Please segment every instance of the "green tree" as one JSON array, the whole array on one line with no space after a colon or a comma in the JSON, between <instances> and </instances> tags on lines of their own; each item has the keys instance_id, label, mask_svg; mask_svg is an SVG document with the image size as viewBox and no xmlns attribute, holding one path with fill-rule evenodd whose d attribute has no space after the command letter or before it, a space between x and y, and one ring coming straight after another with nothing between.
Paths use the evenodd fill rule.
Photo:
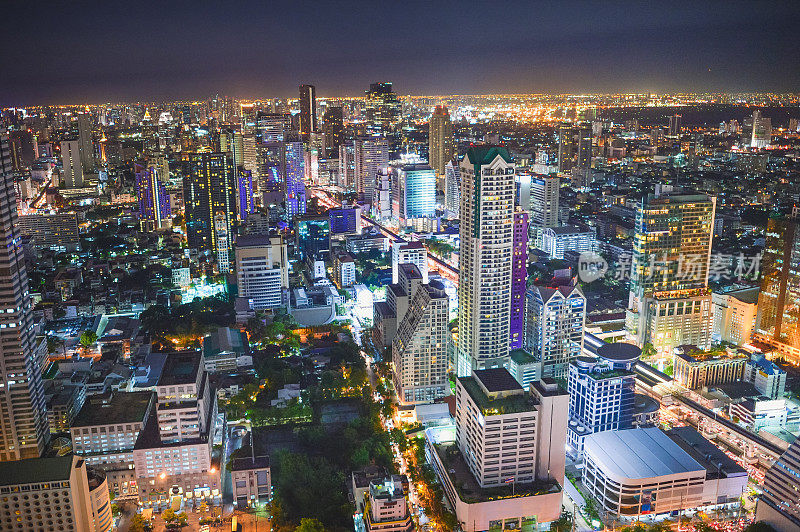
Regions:
<instances>
[{"instance_id":1,"label":"green tree","mask_svg":"<svg viewBox=\"0 0 800 532\"><path fill-rule=\"evenodd\" d=\"M129 529L128 528L129 532L145 532L145 521L141 514L135 513L131 518Z\"/></svg>"},{"instance_id":2,"label":"green tree","mask_svg":"<svg viewBox=\"0 0 800 532\"><path fill-rule=\"evenodd\" d=\"M175 511L170 508L168 508L162 512L161 516L164 520L165 522L169 523L177 520L179 518L178 517Z\"/></svg>"},{"instance_id":3,"label":"green tree","mask_svg":"<svg viewBox=\"0 0 800 532\"><path fill-rule=\"evenodd\" d=\"M98 336L94 331L86 330L81 333L80 340L81 345L86 349L92 346L97 340Z\"/></svg>"},{"instance_id":4,"label":"green tree","mask_svg":"<svg viewBox=\"0 0 800 532\"><path fill-rule=\"evenodd\" d=\"M645 359L651 358L657 354L657 352L653 344L648 342L644 345L642 349L641 356Z\"/></svg>"},{"instance_id":5,"label":"green tree","mask_svg":"<svg viewBox=\"0 0 800 532\"><path fill-rule=\"evenodd\" d=\"M324 526L319 520L315 519L306 518L302 518L299 526L295 527L295 532L324 532L325 530Z\"/></svg>"}]
</instances>

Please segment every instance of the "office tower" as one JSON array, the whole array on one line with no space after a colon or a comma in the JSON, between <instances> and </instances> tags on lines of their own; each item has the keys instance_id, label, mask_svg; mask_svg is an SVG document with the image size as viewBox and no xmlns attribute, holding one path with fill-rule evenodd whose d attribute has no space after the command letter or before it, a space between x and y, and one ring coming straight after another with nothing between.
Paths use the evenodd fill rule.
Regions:
<instances>
[{"instance_id":1,"label":"office tower","mask_svg":"<svg viewBox=\"0 0 800 532\"><path fill-rule=\"evenodd\" d=\"M92 129L91 118L88 113L80 113L77 120L79 137L79 157L84 173L92 173L95 164L94 155L94 150L92 136Z\"/></svg>"},{"instance_id":2,"label":"office tower","mask_svg":"<svg viewBox=\"0 0 800 532\"><path fill-rule=\"evenodd\" d=\"M382 223L397 224L397 219L395 215L396 208L394 195L397 187L397 173L395 167L383 167L377 173L375 187L371 207L372 214L375 219Z\"/></svg>"},{"instance_id":3,"label":"office tower","mask_svg":"<svg viewBox=\"0 0 800 532\"><path fill-rule=\"evenodd\" d=\"M399 269L401 264L414 264L417 268L423 278L423 282L427 284L429 279L428 260L427 250L422 242L416 241L410 242L393 242L391 246L392 256L392 283L397 285L399 277Z\"/></svg>"},{"instance_id":4,"label":"office tower","mask_svg":"<svg viewBox=\"0 0 800 532\"><path fill-rule=\"evenodd\" d=\"M339 165L338 186L346 191L351 192L357 191L358 185L355 172L355 148L354 143L350 144L341 143L339 147Z\"/></svg>"},{"instance_id":5,"label":"office tower","mask_svg":"<svg viewBox=\"0 0 800 532\"><path fill-rule=\"evenodd\" d=\"M669 117L668 135L672 137L677 137L681 135L682 129L682 115L676 114Z\"/></svg>"},{"instance_id":6,"label":"office tower","mask_svg":"<svg viewBox=\"0 0 800 532\"><path fill-rule=\"evenodd\" d=\"M763 117L761 111L755 110L752 117L752 135L750 145L751 147L760 148L764 148L770 145L771 142L772 126L770 118Z\"/></svg>"},{"instance_id":7,"label":"office tower","mask_svg":"<svg viewBox=\"0 0 800 532\"><path fill-rule=\"evenodd\" d=\"M793 442L786 451L769 469L765 475L763 485L763 491L757 503L755 521L767 523L778 531L790 531L800 529L800 439Z\"/></svg>"},{"instance_id":8,"label":"office tower","mask_svg":"<svg viewBox=\"0 0 800 532\"><path fill-rule=\"evenodd\" d=\"M759 294L759 287L741 289L716 291L711 294L713 323L712 328L712 339L713 343L727 342L739 346L749 343L756 324L757 306Z\"/></svg>"},{"instance_id":9,"label":"office tower","mask_svg":"<svg viewBox=\"0 0 800 532\"><path fill-rule=\"evenodd\" d=\"M0 516L0 529L5 531L22 530L50 530L88 532L109 532L114 528L108 484L104 475L87 467L86 462L76 455L62 456L4 463L0 464L0 489L3 493Z\"/></svg>"},{"instance_id":10,"label":"office tower","mask_svg":"<svg viewBox=\"0 0 800 532\"><path fill-rule=\"evenodd\" d=\"M17 130L8 132L10 146L11 160L12 167L16 170L21 170L31 167L39 156L38 153L38 147L37 136L29 130Z\"/></svg>"},{"instance_id":11,"label":"office tower","mask_svg":"<svg viewBox=\"0 0 800 532\"><path fill-rule=\"evenodd\" d=\"M527 284L528 224L528 213L518 209L514 214L513 237L512 274L511 297L510 326L510 350L523 348L524 343L524 324L525 296Z\"/></svg>"},{"instance_id":12,"label":"office tower","mask_svg":"<svg viewBox=\"0 0 800 532\"><path fill-rule=\"evenodd\" d=\"M509 335L513 238L514 180L515 165L506 148L483 145L470 147L461 163L460 251L459 300L459 329L457 371L458 376L468 376L472 370L504 366L509 352Z\"/></svg>"},{"instance_id":13,"label":"office tower","mask_svg":"<svg viewBox=\"0 0 800 532\"><path fill-rule=\"evenodd\" d=\"M296 250L299 254L301 259L305 260L310 257L313 259L320 257L322 261L327 259L330 248L330 222L328 217L303 217L298 220L296 224Z\"/></svg>"},{"instance_id":14,"label":"office tower","mask_svg":"<svg viewBox=\"0 0 800 532\"><path fill-rule=\"evenodd\" d=\"M796 208L792 216L772 217L768 222L762 266L761 290L758 297L758 305L756 321L755 339L770 346L792 363L800 363L800 217Z\"/></svg>"},{"instance_id":15,"label":"office tower","mask_svg":"<svg viewBox=\"0 0 800 532\"><path fill-rule=\"evenodd\" d=\"M289 288L288 275L288 262L287 247L281 236L271 236L264 234L240 235L237 240L235 253L237 281L239 296L251 300L251 308L256 310L277 308L283 305L283 292Z\"/></svg>"},{"instance_id":16,"label":"office tower","mask_svg":"<svg viewBox=\"0 0 800 532\"><path fill-rule=\"evenodd\" d=\"M650 139L651 145L657 148L662 146L664 143L664 127L655 127L650 130Z\"/></svg>"},{"instance_id":17,"label":"office tower","mask_svg":"<svg viewBox=\"0 0 800 532\"><path fill-rule=\"evenodd\" d=\"M212 464L213 433L217 418L217 401L204 366L202 353L193 351L166 354L161 372L155 385L157 397L155 415L150 416L135 445L133 455L140 501L146 505L164 504L176 486L181 491L211 498L214 505L221 502L220 468Z\"/></svg>"},{"instance_id":18,"label":"office tower","mask_svg":"<svg viewBox=\"0 0 800 532\"><path fill-rule=\"evenodd\" d=\"M542 389L548 385L541 381L534 384L528 392L504 368L474 370L472 377L459 377L456 382L456 430L458 446L470 471L481 488L502 486L509 477L519 484L529 483L540 477L557 479L564 476L564 439L566 435L566 416L568 405L568 394L553 384L558 393L552 395L542 393ZM494 452L501 452L503 467L495 467L502 461ZM536 395L542 400L537 404Z\"/></svg>"},{"instance_id":19,"label":"office tower","mask_svg":"<svg viewBox=\"0 0 800 532\"><path fill-rule=\"evenodd\" d=\"M380 136L386 138L390 158L394 159L399 156L400 144L400 125L402 118L402 105L392 87L392 83L373 83L365 93L364 110L368 134Z\"/></svg>"},{"instance_id":20,"label":"office tower","mask_svg":"<svg viewBox=\"0 0 800 532\"><path fill-rule=\"evenodd\" d=\"M558 217L559 211L560 178L556 176L534 176L531 181L530 216L530 225L535 247L541 248L542 244L542 233L545 228L556 227L560 226Z\"/></svg>"},{"instance_id":21,"label":"office tower","mask_svg":"<svg viewBox=\"0 0 800 532\"><path fill-rule=\"evenodd\" d=\"M716 198L701 194L686 194L666 185L657 187L654 194L646 194L637 207L633 248L630 292L626 326L641 347L651 342L659 354L671 354L675 346L690 344L705 349L711 345L711 299L707 286L714 221Z\"/></svg>"},{"instance_id":22,"label":"office tower","mask_svg":"<svg viewBox=\"0 0 800 532\"><path fill-rule=\"evenodd\" d=\"M568 370L569 413L568 444L579 457L583 452L583 444L585 436L599 432L632 428L633 424L635 385L635 375L633 369L642 351L632 344L618 342L611 344L606 343L598 348L596 357L580 356L570 362Z\"/></svg>"},{"instance_id":23,"label":"office tower","mask_svg":"<svg viewBox=\"0 0 800 532\"><path fill-rule=\"evenodd\" d=\"M586 299L580 288L574 284L570 283L554 287L533 286L527 290L525 325L526 348L542 365L542 375L546 377L566 378L569 362L581 354L583 347L586 310Z\"/></svg>"},{"instance_id":24,"label":"office tower","mask_svg":"<svg viewBox=\"0 0 800 532\"><path fill-rule=\"evenodd\" d=\"M427 232L436 230L436 176L433 169L428 164L404 164L398 167L391 167L397 178L393 180L396 185L393 191L393 217L398 223L401 230L412 230L418 232Z\"/></svg>"},{"instance_id":25,"label":"office tower","mask_svg":"<svg viewBox=\"0 0 800 532\"><path fill-rule=\"evenodd\" d=\"M151 165L146 161L136 161L134 165L134 170L139 211L140 230L147 232L170 228L172 226L170 198L166 191L164 183L159 177L156 167Z\"/></svg>"},{"instance_id":26,"label":"office tower","mask_svg":"<svg viewBox=\"0 0 800 532\"><path fill-rule=\"evenodd\" d=\"M388 165L389 159L389 144L385 138L375 137L361 137L354 140L354 177L356 184L356 190L365 201L370 203L374 202L373 193L375 187L376 177L381 167Z\"/></svg>"},{"instance_id":27,"label":"office tower","mask_svg":"<svg viewBox=\"0 0 800 532\"><path fill-rule=\"evenodd\" d=\"M239 167L237 179L237 188L238 202L237 217L239 221L246 221L248 215L252 213L256 212L255 199L255 193L253 187L253 179L251 171Z\"/></svg>"},{"instance_id":28,"label":"office tower","mask_svg":"<svg viewBox=\"0 0 800 532\"><path fill-rule=\"evenodd\" d=\"M234 230L237 208L237 200L236 181L230 156L226 153L202 152L204 153L184 153L181 158L184 168L183 186L188 246L203 252L208 252L224 259L226 255L219 246L217 235L219 231L215 220L221 215L224 233L227 237L226 248L228 258L232 250ZM229 258L225 263L230 264Z\"/></svg>"},{"instance_id":29,"label":"office tower","mask_svg":"<svg viewBox=\"0 0 800 532\"><path fill-rule=\"evenodd\" d=\"M429 163L436 173L437 177L445 175L445 165L452 160L455 154L454 145L454 140L452 124L448 110L446 106L436 106L432 115L429 121Z\"/></svg>"},{"instance_id":30,"label":"office tower","mask_svg":"<svg viewBox=\"0 0 800 532\"><path fill-rule=\"evenodd\" d=\"M106 476L109 486L115 497L137 497L136 476L133 464L133 450L139 434L144 428L150 416L155 415L155 394L151 391L122 392L118 390L110 395L100 394L88 397L69 428L74 453L84 460L91 468L103 472Z\"/></svg>"},{"instance_id":31,"label":"office tower","mask_svg":"<svg viewBox=\"0 0 800 532\"><path fill-rule=\"evenodd\" d=\"M259 113L256 119L256 130L261 138L261 143L267 145L283 142L286 138L287 133L291 131L291 120L290 115L282 113Z\"/></svg>"},{"instance_id":32,"label":"office tower","mask_svg":"<svg viewBox=\"0 0 800 532\"><path fill-rule=\"evenodd\" d=\"M316 91L314 85L300 85L299 90L300 124L299 132L304 138L308 138L311 133L318 131L316 111Z\"/></svg>"},{"instance_id":33,"label":"office tower","mask_svg":"<svg viewBox=\"0 0 800 532\"><path fill-rule=\"evenodd\" d=\"M303 143L298 141L286 141L284 151L284 163L285 197L286 213L288 220L292 221L297 217L306 214L306 189L304 180L305 176L305 161L304 156Z\"/></svg>"},{"instance_id":34,"label":"office tower","mask_svg":"<svg viewBox=\"0 0 800 532\"><path fill-rule=\"evenodd\" d=\"M258 140L254 134L244 134L242 137L242 160L241 164L245 171L250 172L253 189L254 197L258 199L260 195L259 185L260 181L260 166L258 158L259 152Z\"/></svg>"},{"instance_id":35,"label":"office tower","mask_svg":"<svg viewBox=\"0 0 800 532\"><path fill-rule=\"evenodd\" d=\"M407 478L396 475L385 478L381 478L370 482L368 489L368 503L365 508L364 515L364 525L366 532L410 532L414 530L414 524L409 507L404 485L408 485Z\"/></svg>"},{"instance_id":36,"label":"office tower","mask_svg":"<svg viewBox=\"0 0 800 532\"><path fill-rule=\"evenodd\" d=\"M343 111L342 107L328 107L323 116L323 126L324 142L327 158L338 158L340 147L343 141L344 131Z\"/></svg>"},{"instance_id":37,"label":"office tower","mask_svg":"<svg viewBox=\"0 0 800 532\"><path fill-rule=\"evenodd\" d=\"M229 273L231 268L230 255L230 250L232 246L232 236L228 231L229 226L224 212L217 212L214 216L214 228L216 243L215 254L219 272L222 273Z\"/></svg>"},{"instance_id":38,"label":"office tower","mask_svg":"<svg viewBox=\"0 0 800 532\"><path fill-rule=\"evenodd\" d=\"M558 171L564 173L569 172L575 165L575 159L578 149L576 138L576 131L574 127L566 124L562 124L559 129L558 167Z\"/></svg>"},{"instance_id":39,"label":"office tower","mask_svg":"<svg viewBox=\"0 0 800 532\"><path fill-rule=\"evenodd\" d=\"M576 129L577 139L576 143L577 145L577 167L583 169L591 168L592 152L592 133L591 124L582 124Z\"/></svg>"},{"instance_id":40,"label":"office tower","mask_svg":"<svg viewBox=\"0 0 800 532\"><path fill-rule=\"evenodd\" d=\"M63 140L61 144L62 175L66 188L82 188L84 185L84 172L80 157L80 140Z\"/></svg>"},{"instance_id":41,"label":"office tower","mask_svg":"<svg viewBox=\"0 0 800 532\"><path fill-rule=\"evenodd\" d=\"M17 211L15 206L13 177L11 171L10 150L7 136L0 130L0 216L0 239L3 243L0 258L6 273L0 279L0 300L5 308L0 320L0 380L4 386L0 390L0 461L39 457L45 449L49 436L48 421L46 417L41 369L35 360L33 347L34 331L26 267L16 227Z\"/></svg>"},{"instance_id":42,"label":"office tower","mask_svg":"<svg viewBox=\"0 0 800 532\"><path fill-rule=\"evenodd\" d=\"M361 218L359 205L352 206L343 206L339 208L333 208L328 211L330 227L330 235L361 234Z\"/></svg>"},{"instance_id":43,"label":"office tower","mask_svg":"<svg viewBox=\"0 0 800 532\"><path fill-rule=\"evenodd\" d=\"M394 385L401 403L425 403L434 401L449 394L449 382L447 378L448 359L447 352L448 334L449 299L440 281L431 281L418 287L411 296L407 311L397 326L397 332L392 343L392 358L394 369Z\"/></svg>"},{"instance_id":44,"label":"office tower","mask_svg":"<svg viewBox=\"0 0 800 532\"><path fill-rule=\"evenodd\" d=\"M460 167L458 163L451 160L445 164L445 208L453 215L457 217L459 215L461 182Z\"/></svg>"}]
</instances>

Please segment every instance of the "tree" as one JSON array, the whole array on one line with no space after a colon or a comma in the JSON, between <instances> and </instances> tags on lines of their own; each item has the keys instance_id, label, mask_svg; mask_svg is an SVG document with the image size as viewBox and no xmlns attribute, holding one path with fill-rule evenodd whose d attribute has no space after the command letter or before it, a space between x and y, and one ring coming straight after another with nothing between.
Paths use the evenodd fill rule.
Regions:
<instances>
[{"instance_id":1,"label":"tree","mask_svg":"<svg viewBox=\"0 0 800 532\"><path fill-rule=\"evenodd\" d=\"M643 347L641 354L642 358L646 359L655 356L657 352L653 344L648 342Z\"/></svg>"},{"instance_id":2,"label":"tree","mask_svg":"<svg viewBox=\"0 0 800 532\"><path fill-rule=\"evenodd\" d=\"M175 511L170 508L168 508L162 512L161 516L165 521L166 522L172 522L177 520L178 516L175 512Z\"/></svg>"},{"instance_id":3,"label":"tree","mask_svg":"<svg viewBox=\"0 0 800 532\"><path fill-rule=\"evenodd\" d=\"M324 532L325 530L323 524L319 520L315 519L306 518L302 518L299 526L295 528L295 532Z\"/></svg>"},{"instance_id":4,"label":"tree","mask_svg":"<svg viewBox=\"0 0 800 532\"><path fill-rule=\"evenodd\" d=\"M87 330L82 332L80 338L80 342L84 349L88 349L90 347L96 342L98 337L95 331Z\"/></svg>"},{"instance_id":5,"label":"tree","mask_svg":"<svg viewBox=\"0 0 800 532\"><path fill-rule=\"evenodd\" d=\"M141 514L135 513L131 518L129 529L128 528L129 532L145 532L146 528L145 527L145 521Z\"/></svg>"}]
</instances>

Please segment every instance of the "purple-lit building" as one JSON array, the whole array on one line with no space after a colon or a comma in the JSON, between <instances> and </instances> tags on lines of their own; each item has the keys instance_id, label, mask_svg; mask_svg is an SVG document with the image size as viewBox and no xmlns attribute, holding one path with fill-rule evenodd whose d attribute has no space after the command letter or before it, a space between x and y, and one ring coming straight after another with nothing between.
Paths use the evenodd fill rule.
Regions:
<instances>
[{"instance_id":1,"label":"purple-lit building","mask_svg":"<svg viewBox=\"0 0 800 532\"><path fill-rule=\"evenodd\" d=\"M158 177L156 167L148 165L146 161L136 161L134 167L140 225L142 231L152 231L171 227L171 211L170 198L166 191L164 184Z\"/></svg>"},{"instance_id":2,"label":"purple-lit building","mask_svg":"<svg viewBox=\"0 0 800 532\"><path fill-rule=\"evenodd\" d=\"M345 234L360 233L360 210L358 206L343 206L342 208L329 209L330 231L331 235Z\"/></svg>"},{"instance_id":3,"label":"purple-lit building","mask_svg":"<svg viewBox=\"0 0 800 532\"><path fill-rule=\"evenodd\" d=\"M305 162L302 142L285 142L285 161L286 209L287 218L291 220L306 213L306 190L304 182L305 172Z\"/></svg>"},{"instance_id":4,"label":"purple-lit building","mask_svg":"<svg viewBox=\"0 0 800 532\"><path fill-rule=\"evenodd\" d=\"M238 174L238 213L239 220L244 221L246 220L248 214L255 212L255 205L253 191L252 171L246 170L240 168Z\"/></svg>"},{"instance_id":5,"label":"purple-lit building","mask_svg":"<svg viewBox=\"0 0 800 532\"><path fill-rule=\"evenodd\" d=\"M524 330L525 296L527 285L527 258L528 236L528 213L524 211L516 211L514 215L512 261L511 311L510 316L510 350L522 348L524 343Z\"/></svg>"}]
</instances>

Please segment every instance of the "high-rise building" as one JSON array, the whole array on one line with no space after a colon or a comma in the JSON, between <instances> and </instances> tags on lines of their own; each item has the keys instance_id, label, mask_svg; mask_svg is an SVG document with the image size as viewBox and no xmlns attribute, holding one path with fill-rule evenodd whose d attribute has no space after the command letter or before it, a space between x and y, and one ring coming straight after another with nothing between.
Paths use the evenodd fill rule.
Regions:
<instances>
[{"instance_id":1,"label":"high-rise building","mask_svg":"<svg viewBox=\"0 0 800 532\"><path fill-rule=\"evenodd\" d=\"M669 116L668 135L672 137L679 137L683 129L682 124L682 115L677 114Z\"/></svg>"},{"instance_id":2,"label":"high-rise building","mask_svg":"<svg viewBox=\"0 0 800 532\"><path fill-rule=\"evenodd\" d=\"M642 351L633 344L619 342L611 344L606 343L597 349L597 357L580 356L570 362L568 371L569 411L568 444L579 457L583 451L583 440L587 435L610 430L619 430L632 428L633 424L635 389L635 375L633 369Z\"/></svg>"},{"instance_id":3,"label":"high-rise building","mask_svg":"<svg viewBox=\"0 0 800 532\"><path fill-rule=\"evenodd\" d=\"M237 174L237 194L238 200L237 207L237 216L238 220L244 222L249 214L256 212L255 197L255 192L253 186L253 179L252 172L243 168L239 168Z\"/></svg>"},{"instance_id":4,"label":"high-rise building","mask_svg":"<svg viewBox=\"0 0 800 532\"><path fill-rule=\"evenodd\" d=\"M401 403L425 403L449 395L449 382L447 377L448 359L447 352L449 304L449 299L442 284L437 280L430 283L419 286L411 297L405 316L397 325L397 331L392 343L392 358L394 369L394 383Z\"/></svg>"},{"instance_id":5,"label":"high-rise building","mask_svg":"<svg viewBox=\"0 0 800 532\"><path fill-rule=\"evenodd\" d=\"M575 160L578 150L576 139L575 127L567 124L562 124L559 129L558 167L558 171L564 173L569 172L575 165Z\"/></svg>"},{"instance_id":6,"label":"high-rise building","mask_svg":"<svg viewBox=\"0 0 800 532\"><path fill-rule=\"evenodd\" d=\"M457 217L459 215L461 182L460 167L458 163L453 161L448 161L445 165L445 207L449 213Z\"/></svg>"},{"instance_id":7,"label":"high-rise building","mask_svg":"<svg viewBox=\"0 0 800 532\"><path fill-rule=\"evenodd\" d=\"M534 245L541 248L542 244L542 233L545 228L556 227L560 224L558 219L559 207L560 178L556 176L534 176L531 180L530 192L531 196L530 201L530 224L532 235L534 239Z\"/></svg>"},{"instance_id":8,"label":"high-rise building","mask_svg":"<svg viewBox=\"0 0 800 532\"><path fill-rule=\"evenodd\" d=\"M792 216L774 217L769 220L767 229L762 268L761 290L759 294L755 334L756 339L769 345L786 358L794 363L800 363L800 212L796 209Z\"/></svg>"},{"instance_id":9,"label":"high-rise building","mask_svg":"<svg viewBox=\"0 0 800 532\"><path fill-rule=\"evenodd\" d=\"M138 161L133 164L136 183L136 188L139 210L140 227L142 231L152 231L170 228L172 224L171 219L171 210L170 197L167 193L164 182L159 177L157 169L146 161Z\"/></svg>"},{"instance_id":10,"label":"high-rise building","mask_svg":"<svg viewBox=\"0 0 800 532\"><path fill-rule=\"evenodd\" d=\"M511 301L511 281L513 241L514 178L515 164L506 148L485 145L470 147L461 163L460 251L459 300L459 325L457 373L460 377L470 375L472 370L505 366L509 350L509 332Z\"/></svg>"},{"instance_id":11,"label":"high-rise building","mask_svg":"<svg viewBox=\"0 0 800 532\"><path fill-rule=\"evenodd\" d=\"M392 283L397 285L399 277L399 269L402 264L414 264L422 276L423 282L427 284L429 279L428 260L427 250L421 241L412 241L410 242L392 242L391 246L392 256Z\"/></svg>"},{"instance_id":12,"label":"high-rise building","mask_svg":"<svg viewBox=\"0 0 800 532\"><path fill-rule=\"evenodd\" d=\"M402 105L392 87L392 83L385 82L381 83L372 83L365 94L364 109L368 133L386 138L390 158L394 159L399 156L400 144L400 125L402 117Z\"/></svg>"},{"instance_id":13,"label":"high-rise building","mask_svg":"<svg viewBox=\"0 0 800 532\"><path fill-rule=\"evenodd\" d=\"M63 212L50 214L38 213L18 216L16 227L21 235L32 237L34 249L49 249L59 251L71 252L80 250L80 241L78 217L77 213Z\"/></svg>"},{"instance_id":14,"label":"high-rise building","mask_svg":"<svg viewBox=\"0 0 800 532\"><path fill-rule=\"evenodd\" d=\"M532 286L526 293L525 340L525 347L538 361L542 362L542 375L546 377L566 378L569 362L581 354L583 347L586 310L586 299L580 288L576 284L570 283L555 287Z\"/></svg>"},{"instance_id":15,"label":"high-rise building","mask_svg":"<svg viewBox=\"0 0 800 532\"><path fill-rule=\"evenodd\" d=\"M77 120L78 128L78 133L80 160L84 173L92 173L95 164L94 149L92 135L92 124L90 115L87 113L80 113Z\"/></svg>"},{"instance_id":16,"label":"high-rise building","mask_svg":"<svg viewBox=\"0 0 800 532\"><path fill-rule=\"evenodd\" d=\"M224 231L227 238L226 247L229 256L232 251L234 226L237 215L237 198L236 181L230 156L226 153L200 152L202 153L183 153L182 160L184 170L183 185L187 236L189 247L220 256L220 248L218 244L218 230L214 220L218 215L222 216Z\"/></svg>"},{"instance_id":17,"label":"high-rise building","mask_svg":"<svg viewBox=\"0 0 800 532\"><path fill-rule=\"evenodd\" d=\"M217 212L214 216L214 229L216 246L214 251L219 273L229 273L231 269L231 259L230 252L232 245L231 241L233 235L228 232L229 227L224 212Z\"/></svg>"},{"instance_id":18,"label":"high-rise building","mask_svg":"<svg viewBox=\"0 0 800 532\"><path fill-rule=\"evenodd\" d=\"M237 240L236 249L236 271L239 296L251 300L251 307L256 310L276 308L282 306L284 300L283 293L289 288L287 247L280 236L260 235L240 235Z\"/></svg>"},{"instance_id":19,"label":"high-rise building","mask_svg":"<svg viewBox=\"0 0 800 532\"><path fill-rule=\"evenodd\" d=\"M583 123L576 129L577 137L577 156L576 167L583 169L591 168L592 152L593 148L592 141L592 131L591 124Z\"/></svg>"},{"instance_id":20,"label":"high-rise building","mask_svg":"<svg viewBox=\"0 0 800 532\"><path fill-rule=\"evenodd\" d=\"M312 85L300 85L299 90L300 124L300 133L305 139L312 133L318 131L316 111L316 88Z\"/></svg>"},{"instance_id":21,"label":"high-rise building","mask_svg":"<svg viewBox=\"0 0 800 532\"><path fill-rule=\"evenodd\" d=\"M659 354L671 354L675 346L690 344L705 349L711 345L711 297L708 291L708 276L714 221L716 198L701 194L686 194L667 186L656 188L656 193L646 195L637 207L633 248L630 295L626 323L627 328L640 346L651 343Z\"/></svg>"},{"instance_id":22,"label":"high-rise building","mask_svg":"<svg viewBox=\"0 0 800 532\"><path fill-rule=\"evenodd\" d=\"M61 143L62 175L66 188L82 188L84 185L84 172L80 156L80 140L63 140Z\"/></svg>"},{"instance_id":23,"label":"high-rise building","mask_svg":"<svg viewBox=\"0 0 800 532\"><path fill-rule=\"evenodd\" d=\"M18 460L39 457L45 449L49 434L41 372L41 367L36 363L34 355L34 329L26 266L16 227L17 213L14 196L14 187L8 139L4 132L0 131L0 241L3 245L0 258L7 273L0 278L0 300L5 308L0 318L0 380L3 385L0 389L0 461Z\"/></svg>"},{"instance_id":24,"label":"high-rise building","mask_svg":"<svg viewBox=\"0 0 800 532\"><path fill-rule=\"evenodd\" d=\"M726 290L712 293L712 314L713 318L712 333L712 343L726 342L739 346L749 343L756 323L757 305L759 293L759 287L732 290Z\"/></svg>"},{"instance_id":25,"label":"high-rise building","mask_svg":"<svg viewBox=\"0 0 800 532\"><path fill-rule=\"evenodd\" d=\"M525 296L527 284L528 226L528 213L518 209L514 214L512 272L510 328L510 350L522 348L524 344Z\"/></svg>"},{"instance_id":26,"label":"high-rise building","mask_svg":"<svg viewBox=\"0 0 800 532\"><path fill-rule=\"evenodd\" d=\"M339 150L343 140L344 132L343 107L328 107L323 115L323 123L322 127L324 136L324 143L326 151L326 157L331 158L339 158Z\"/></svg>"},{"instance_id":27,"label":"high-rise building","mask_svg":"<svg viewBox=\"0 0 800 532\"><path fill-rule=\"evenodd\" d=\"M428 164L404 164L397 167L392 167L395 174L393 196L393 218L398 222L400 229L409 229L419 232L427 232L435 230L436 214L436 176L433 169Z\"/></svg>"},{"instance_id":28,"label":"high-rise building","mask_svg":"<svg viewBox=\"0 0 800 532\"><path fill-rule=\"evenodd\" d=\"M436 106L429 121L429 161L430 165L435 171L437 176L445 176L445 165L452 160L455 154L453 130L450 116L446 106Z\"/></svg>"},{"instance_id":29,"label":"high-rise building","mask_svg":"<svg viewBox=\"0 0 800 532\"><path fill-rule=\"evenodd\" d=\"M369 203L373 203L373 193L379 169L384 166L388 165L389 159L389 144L385 138L377 137L362 137L354 140L354 177L356 184L356 190L363 199Z\"/></svg>"},{"instance_id":30,"label":"high-rise building","mask_svg":"<svg viewBox=\"0 0 800 532\"><path fill-rule=\"evenodd\" d=\"M343 206L339 208L333 208L328 211L330 226L330 235L361 234L361 217L359 205L352 206Z\"/></svg>"},{"instance_id":31,"label":"high-rise building","mask_svg":"<svg viewBox=\"0 0 800 532\"><path fill-rule=\"evenodd\" d=\"M800 439L796 439L787 450L769 469L765 475L763 483L763 491L757 503L755 521L768 523L776 531L795 531L800 529Z\"/></svg>"},{"instance_id":32,"label":"high-rise building","mask_svg":"<svg viewBox=\"0 0 800 532\"><path fill-rule=\"evenodd\" d=\"M760 110L754 110L752 118L752 135L750 145L751 147L760 148L764 148L770 145L771 141L772 129L771 118L764 118Z\"/></svg>"},{"instance_id":33,"label":"high-rise building","mask_svg":"<svg viewBox=\"0 0 800 532\"><path fill-rule=\"evenodd\" d=\"M344 142L339 145L339 161L338 186L349 192L358 192L359 183L356 179L355 166L355 147L354 143L345 144Z\"/></svg>"},{"instance_id":34,"label":"high-rise building","mask_svg":"<svg viewBox=\"0 0 800 532\"><path fill-rule=\"evenodd\" d=\"M252 182L254 197L260 202L260 191L259 187L260 181L260 167L258 159L259 151L258 140L254 134L249 133L242 136L242 162L240 163L246 171L250 172Z\"/></svg>"},{"instance_id":35,"label":"high-rise building","mask_svg":"<svg viewBox=\"0 0 800 532\"><path fill-rule=\"evenodd\" d=\"M306 189L304 180L305 176L305 164L303 143L298 141L288 141L284 143L284 166L285 198L286 214L289 221L293 220L297 217L306 214Z\"/></svg>"}]
</instances>

